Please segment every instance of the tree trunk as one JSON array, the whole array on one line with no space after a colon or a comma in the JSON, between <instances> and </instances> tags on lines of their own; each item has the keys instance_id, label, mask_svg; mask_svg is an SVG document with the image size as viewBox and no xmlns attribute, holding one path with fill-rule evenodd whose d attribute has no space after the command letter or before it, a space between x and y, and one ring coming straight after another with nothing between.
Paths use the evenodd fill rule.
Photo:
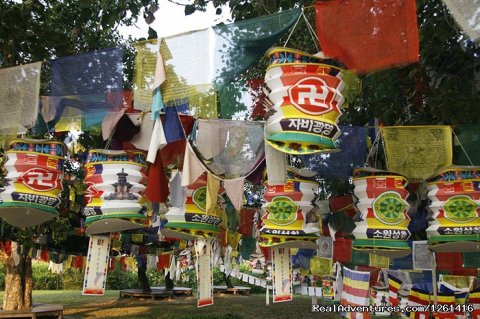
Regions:
<instances>
[{"instance_id":1,"label":"tree trunk","mask_svg":"<svg viewBox=\"0 0 480 319\"><path fill-rule=\"evenodd\" d=\"M234 288L234 286L232 282L231 283L231 279L230 275L227 276L224 272L223 274L225 283L226 283L227 288Z\"/></svg>"},{"instance_id":2,"label":"tree trunk","mask_svg":"<svg viewBox=\"0 0 480 319\"><path fill-rule=\"evenodd\" d=\"M168 290L173 290L174 288L174 282L171 278L170 276L170 272L165 276L166 288Z\"/></svg>"},{"instance_id":3,"label":"tree trunk","mask_svg":"<svg viewBox=\"0 0 480 319\"><path fill-rule=\"evenodd\" d=\"M146 261L138 266L138 272L137 272L140 284L140 286L143 292L151 292L151 290L147 275L146 274L146 270L147 268Z\"/></svg>"},{"instance_id":4,"label":"tree trunk","mask_svg":"<svg viewBox=\"0 0 480 319\"><path fill-rule=\"evenodd\" d=\"M15 310L28 309L32 307L32 262L31 257L23 255L18 255L16 248L12 242L12 255L5 259L4 260L6 273L5 276L5 293L3 299L3 310Z\"/></svg>"}]
</instances>

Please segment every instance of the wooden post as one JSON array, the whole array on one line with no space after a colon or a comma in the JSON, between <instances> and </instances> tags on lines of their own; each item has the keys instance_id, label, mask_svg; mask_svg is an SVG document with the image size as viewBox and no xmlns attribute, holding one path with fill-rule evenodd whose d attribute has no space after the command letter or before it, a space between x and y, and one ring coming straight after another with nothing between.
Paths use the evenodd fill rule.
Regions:
<instances>
[{"instance_id":1,"label":"wooden post","mask_svg":"<svg viewBox=\"0 0 480 319\"><path fill-rule=\"evenodd\" d=\"M437 288L436 267L436 256L434 251L432 251L432 278L433 290L434 304L437 305L438 298L437 297L437 292L438 286Z\"/></svg>"},{"instance_id":2,"label":"wooden post","mask_svg":"<svg viewBox=\"0 0 480 319\"><path fill-rule=\"evenodd\" d=\"M266 288L266 305L269 306L269 286L267 283Z\"/></svg>"}]
</instances>

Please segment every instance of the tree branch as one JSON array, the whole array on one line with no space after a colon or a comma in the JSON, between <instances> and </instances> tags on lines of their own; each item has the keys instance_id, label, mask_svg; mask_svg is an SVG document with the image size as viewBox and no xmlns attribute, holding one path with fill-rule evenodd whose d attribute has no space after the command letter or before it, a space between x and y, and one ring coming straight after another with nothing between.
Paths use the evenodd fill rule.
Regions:
<instances>
[{"instance_id":1,"label":"tree branch","mask_svg":"<svg viewBox=\"0 0 480 319\"><path fill-rule=\"evenodd\" d=\"M178 5L182 6L186 6L190 4L183 4L178 2L174 0L167 0L168 2Z\"/></svg>"}]
</instances>

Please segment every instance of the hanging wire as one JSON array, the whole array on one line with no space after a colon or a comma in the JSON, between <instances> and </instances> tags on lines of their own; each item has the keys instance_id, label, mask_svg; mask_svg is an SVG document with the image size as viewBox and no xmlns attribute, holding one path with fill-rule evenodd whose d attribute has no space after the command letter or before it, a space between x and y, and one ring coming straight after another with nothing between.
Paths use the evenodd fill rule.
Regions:
<instances>
[{"instance_id":1,"label":"hanging wire","mask_svg":"<svg viewBox=\"0 0 480 319\"><path fill-rule=\"evenodd\" d=\"M456 140L460 146L462 150L467 158L471 166L475 166L474 165L471 159L463 146L458 137L453 129L451 129L452 132Z\"/></svg>"},{"instance_id":2,"label":"hanging wire","mask_svg":"<svg viewBox=\"0 0 480 319\"><path fill-rule=\"evenodd\" d=\"M305 9L309 8L313 8L315 6L310 6L308 7L304 7L301 9L301 13L291 30L283 47L286 47L300 20L303 18L306 24L308 32L309 32L310 36L313 41L317 51L321 51L320 50L318 46L318 38L315 31L308 20L308 19L305 14Z\"/></svg>"},{"instance_id":3,"label":"hanging wire","mask_svg":"<svg viewBox=\"0 0 480 319\"><path fill-rule=\"evenodd\" d=\"M305 21L307 26L307 30L308 30L316 48L318 53L320 50L318 43L319 41L315 31L312 26L308 20L308 19L304 13L304 11L303 10L301 15L302 15Z\"/></svg>"},{"instance_id":4,"label":"hanging wire","mask_svg":"<svg viewBox=\"0 0 480 319\"><path fill-rule=\"evenodd\" d=\"M386 150L384 153L385 163L385 169L389 170L388 169L388 159L386 154ZM381 142L383 146L384 151L385 149L385 143L384 139L381 139Z\"/></svg>"},{"instance_id":5,"label":"hanging wire","mask_svg":"<svg viewBox=\"0 0 480 319\"><path fill-rule=\"evenodd\" d=\"M372 155L374 150L375 149L379 146L378 145L380 138L380 130L378 130L375 138L374 142L373 142L368 154L366 160L364 164L364 166L367 166L368 162ZM375 157L377 154L378 153L375 153Z\"/></svg>"},{"instance_id":6,"label":"hanging wire","mask_svg":"<svg viewBox=\"0 0 480 319\"><path fill-rule=\"evenodd\" d=\"M115 127L108 139L105 145L104 150L108 150L110 147L112 142L113 136L116 131L117 128Z\"/></svg>"},{"instance_id":7,"label":"hanging wire","mask_svg":"<svg viewBox=\"0 0 480 319\"><path fill-rule=\"evenodd\" d=\"M298 24L303 14L303 9L302 7L302 11L297 20L293 26L288 36L286 41L283 46L284 47L286 47L292 35L296 28L296 27Z\"/></svg>"}]
</instances>

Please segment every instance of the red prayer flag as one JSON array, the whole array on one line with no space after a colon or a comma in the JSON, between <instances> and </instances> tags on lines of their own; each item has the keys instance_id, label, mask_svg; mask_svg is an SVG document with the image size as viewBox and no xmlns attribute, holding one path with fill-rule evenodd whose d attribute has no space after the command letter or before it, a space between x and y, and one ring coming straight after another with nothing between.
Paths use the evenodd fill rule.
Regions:
<instances>
[{"instance_id":1,"label":"red prayer flag","mask_svg":"<svg viewBox=\"0 0 480 319\"><path fill-rule=\"evenodd\" d=\"M444 253L436 253L436 255L437 269L442 270L446 270L462 268L463 265L462 260L462 254L459 252L446 252Z\"/></svg>"},{"instance_id":2,"label":"red prayer flag","mask_svg":"<svg viewBox=\"0 0 480 319\"><path fill-rule=\"evenodd\" d=\"M351 239L343 238L336 238L334 242L333 257L333 261L338 261L344 263L349 263L351 262L352 250L352 241Z\"/></svg>"},{"instance_id":3,"label":"red prayer flag","mask_svg":"<svg viewBox=\"0 0 480 319\"><path fill-rule=\"evenodd\" d=\"M325 55L337 59L350 69L359 73L364 73L419 61L419 41L415 0L332 0L328 1L316 1L316 30L321 47Z\"/></svg>"}]
</instances>

